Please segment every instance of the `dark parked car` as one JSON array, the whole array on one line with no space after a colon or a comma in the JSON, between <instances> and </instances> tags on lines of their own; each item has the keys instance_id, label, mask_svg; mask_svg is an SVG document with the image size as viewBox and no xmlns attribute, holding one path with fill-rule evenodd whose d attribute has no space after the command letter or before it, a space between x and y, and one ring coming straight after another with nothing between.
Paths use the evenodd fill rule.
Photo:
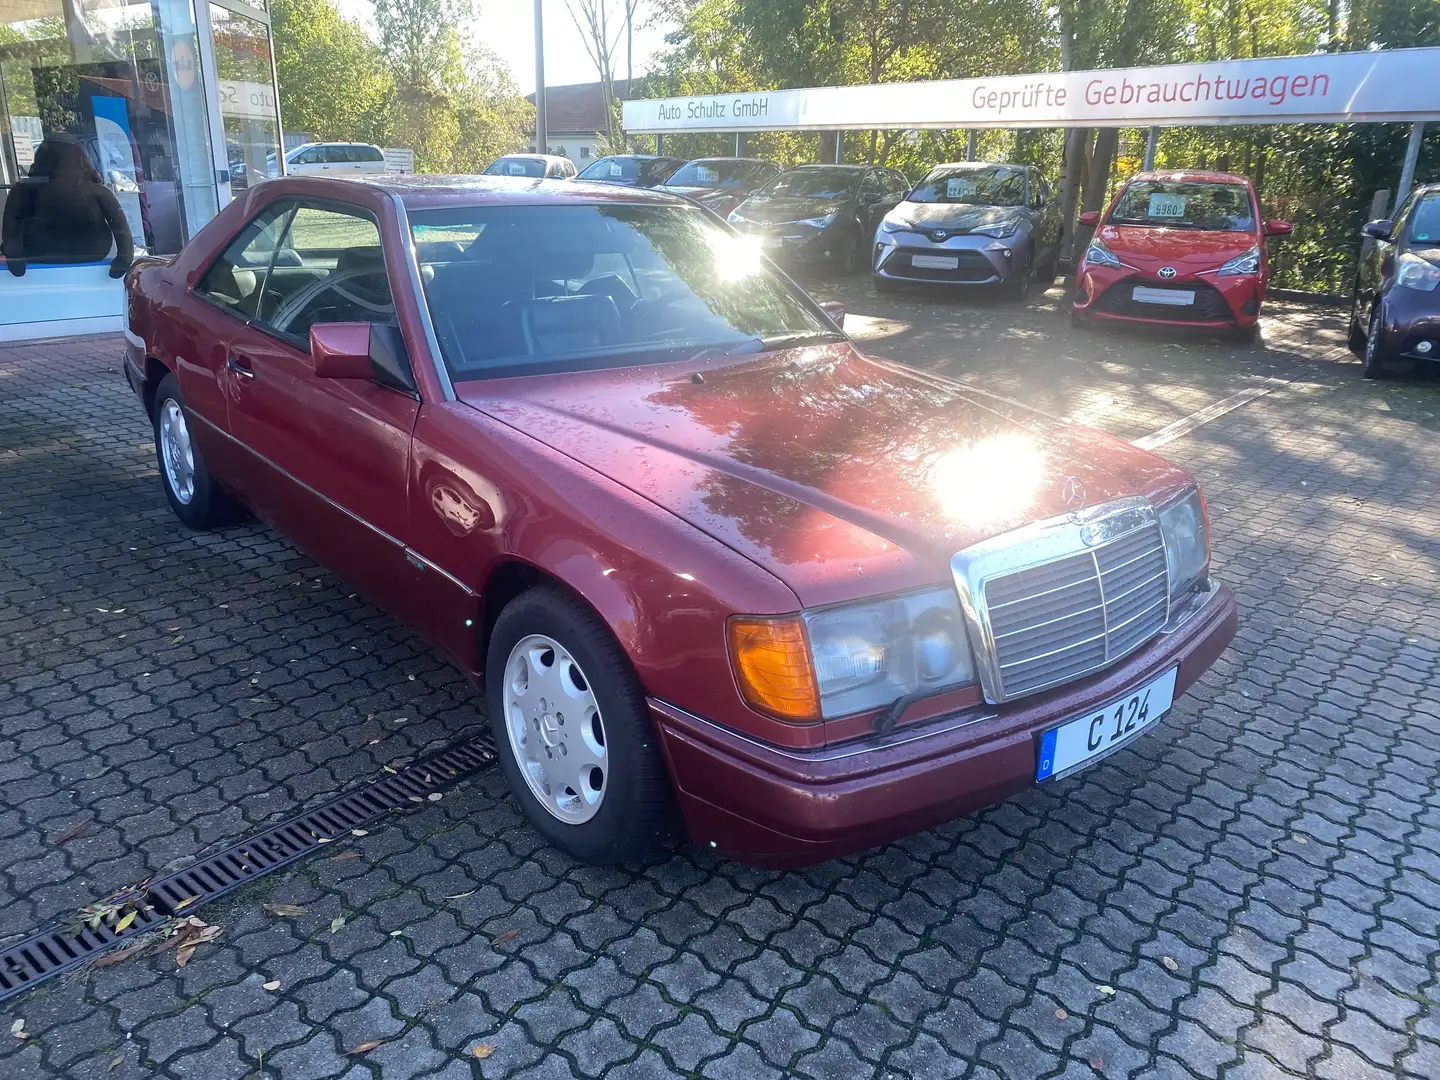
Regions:
<instances>
[{"instance_id":1,"label":"dark parked car","mask_svg":"<svg viewBox=\"0 0 1440 1080\"><path fill-rule=\"evenodd\" d=\"M727 218L736 229L759 237L767 254L781 261L832 266L856 271L869 264L870 239L879 222L909 190L909 181L896 169L862 165L806 165L787 170L738 206Z\"/></svg>"},{"instance_id":2,"label":"dark parked car","mask_svg":"<svg viewBox=\"0 0 1440 1080\"><path fill-rule=\"evenodd\" d=\"M874 237L873 277L878 290L888 291L901 282L1001 287L1022 300L1035 279L1047 284L1055 277L1061 229L1060 209L1049 187L1036 168L1020 165L981 163L949 163L935 166L880 223Z\"/></svg>"},{"instance_id":3,"label":"dark parked car","mask_svg":"<svg viewBox=\"0 0 1440 1080\"><path fill-rule=\"evenodd\" d=\"M761 159L745 158L710 158L691 161L677 171L661 186L661 190L686 197L698 202L722 216L726 215L758 189L772 181L782 171L779 166Z\"/></svg>"},{"instance_id":4,"label":"dark parked car","mask_svg":"<svg viewBox=\"0 0 1440 1080\"><path fill-rule=\"evenodd\" d=\"M580 172L576 179L586 181L644 188L652 188L662 184L685 163L683 159L661 156L636 154L610 156L597 159Z\"/></svg>"},{"instance_id":5,"label":"dark parked car","mask_svg":"<svg viewBox=\"0 0 1440 1080\"><path fill-rule=\"evenodd\" d=\"M943 377L862 354L824 310L709 213L675 196L578 184L520 185L494 178L389 176L363 180L279 178L230 203L175 259L145 258L127 276L126 374L152 420L164 497L185 525L208 529L248 507L429 639L482 684L498 756L515 797L538 832L576 858L610 862L638 856L682 820L696 843L755 862L800 866L889 841L1086 767L1156 725L1235 633L1235 598L1209 575L1208 520L1198 486L1184 470L1129 444Z\"/></svg>"},{"instance_id":6,"label":"dark parked car","mask_svg":"<svg viewBox=\"0 0 1440 1080\"><path fill-rule=\"evenodd\" d=\"M1367 378L1383 377L1394 359L1433 361L1440 359L1440 183L1413 190L1394 218L1367 223L1363 233L1374 241L1373 248L1360 262L1349 330L1349 347L1364 358L1363 374Z\"/></svg>"},{"instance_id":7,"label":"dark parked car","mask_svg":"<svg viewBox=\"0 0 1440 1080\"><path fill-rule=\"evenodd\" d=\"M484 170L484 175L496 175L520 177L556 179L567 179L575 177L576 169L570 158L557 155L525 154L512 154L499 157Z\"/></svg>"}]
</instances>

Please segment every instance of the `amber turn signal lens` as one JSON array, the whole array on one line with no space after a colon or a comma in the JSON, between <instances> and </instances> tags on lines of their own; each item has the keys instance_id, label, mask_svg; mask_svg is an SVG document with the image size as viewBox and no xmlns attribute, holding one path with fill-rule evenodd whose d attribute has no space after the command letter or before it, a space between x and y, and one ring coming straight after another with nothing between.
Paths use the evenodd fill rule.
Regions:
<instances>
[{"instance_id":1,"label":"amber turn signal lens","mask_svg":"<svg viewBox=\"0 0 1440 1080\"><path fill-rule=\"evenodd\" d=\"M794 722L810 722L820 720L819 694L806 642L803 621L797 616L774 618L732 617L727 627L732 662L739 686L746 701L754 708L782 720Z\"/></svg>"}]
</instances>

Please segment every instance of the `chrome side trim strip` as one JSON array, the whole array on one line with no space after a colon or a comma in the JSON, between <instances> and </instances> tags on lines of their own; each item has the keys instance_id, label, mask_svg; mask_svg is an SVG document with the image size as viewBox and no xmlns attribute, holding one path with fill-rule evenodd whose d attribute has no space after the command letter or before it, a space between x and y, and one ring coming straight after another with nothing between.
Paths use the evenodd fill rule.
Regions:
<instances>
[{"instance_id":1,"label":"chrome side trim strip","mask_svg":"<svg viewBox=\"0 0 1440 1080\"><path fill-rule=\"evenodd\" d=\"M414 240L403 200L399 194L393 192L391 196L404 242L404 262L414 298L419 310L427 347L431 357L432 365L446 401L456 401L456 396L453 384L444 361L423 287Z\"/></svg>"},{"instance_id":2,"label":"chrome side trim strip","mask_svg":"<svg viewBox=\"0 0 1440 1080\"><path fill-rule=\"evenodd\" d=\"M223 430L212 422L187 407L186 412L187 416L200 422L218 435L252 455L290 481L394 546L406 557L424 569L433 570L471 597L478 596L476 592L455 576L406 545L402 541L311 486L231 434Z\"/></svg>"}]
</instances>

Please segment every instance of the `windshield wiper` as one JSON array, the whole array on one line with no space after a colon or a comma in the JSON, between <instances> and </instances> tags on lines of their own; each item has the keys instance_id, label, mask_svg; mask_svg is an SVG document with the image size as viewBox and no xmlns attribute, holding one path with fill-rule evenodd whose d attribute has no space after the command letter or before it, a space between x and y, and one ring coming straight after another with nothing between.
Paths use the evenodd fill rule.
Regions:
<instances>
[{"instance_id":1,"label":"windshield wiper","mask_svg":"<svg viewBox=\"0 0 1440 1080\"><path fill-rule=\"evenodd\" d=\"M763 345L766 349L796 347L809 344L816 344L847 340L842 332L831 330L812 331L796 332L767 336L762 339Z\"/></svg>"},{"instance_id":2,"label":"windshield wiper","mask_svg":"<svg viewBox=\"0 0 1440 1080\"><path fill-rule=\"evenodd\" d=\"M687 363L694 362L702 359L719 356L731 356L762 351L768 346L764 338L754 337L745 340L728 348L718 344L704 347L688 358Z\"/></svg>"}]
</instances>

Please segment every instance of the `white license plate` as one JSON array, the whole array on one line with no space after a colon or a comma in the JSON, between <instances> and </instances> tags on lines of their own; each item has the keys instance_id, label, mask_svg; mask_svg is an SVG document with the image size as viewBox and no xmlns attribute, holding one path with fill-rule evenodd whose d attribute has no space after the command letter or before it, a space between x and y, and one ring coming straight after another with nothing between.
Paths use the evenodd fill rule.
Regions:
<instances>
[{"instance_id":1,"label":"white license plate","mask_svg":"<svg viewBox=\"0 0 1440 1080\"><path fill-rule=\"evenodd\" d=\"M1137 286L1133 288L1132 298L1137 302L1175 306L1182 306L1193 305L1195 298L1195 292L1190 290L1175 290L1155 289L1141 286Z\"/></svg>"},{"instance_id":2,"label":"white license plate","mask_svg":"<svg viewBox=\"0 0 1440 1080\"><path fill-rule=\"evenodd\" d=\"M1137 688L1133 692L1102 707L1045 732L1042 738L1036 776L1037 782L1061 777L1078 770L1125 744L1158 721L1172 707L1178 668L1173 669Z\"/></svg>"},{"instance_id":3,"label":"white license plate","mask_svg":"<svg viewBox=\"0 0 1440 1080\"><path fill-rule=\"evenodd\" d=\"M917 268L940 269L958 269L959 258L954 256L913 255L911 259L912 265Z\"/></svg>"},{"instance_id":4,"label":"white license plate","mask_svg":"<svg viewBox=\"0 0 1440 1080\"><path fill-rule=\"evenodd\" d=\"M784 241L784 237L772 236L764 236L761 240L762 247L768 249L775 249L783 247Z\"/></svg>"}]
</instances>

